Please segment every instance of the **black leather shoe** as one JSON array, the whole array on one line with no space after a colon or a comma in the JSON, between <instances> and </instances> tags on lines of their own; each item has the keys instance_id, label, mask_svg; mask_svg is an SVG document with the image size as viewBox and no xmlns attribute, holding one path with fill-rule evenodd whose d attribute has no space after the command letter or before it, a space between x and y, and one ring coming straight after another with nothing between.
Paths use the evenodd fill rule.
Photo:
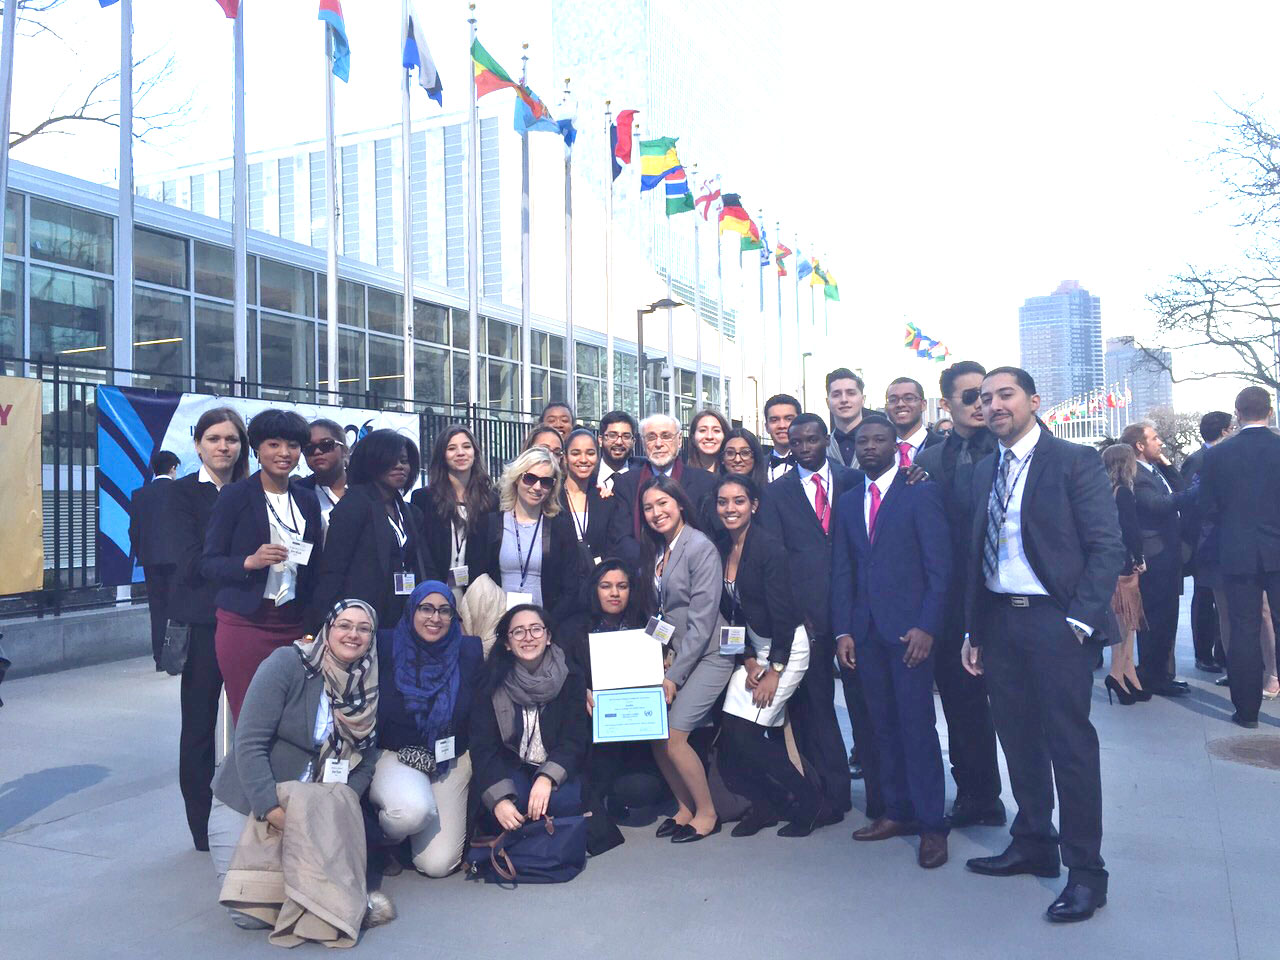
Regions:
<instances>
[{"instance_id":1,"label":"black leather shoe","mask_svg":"<svg viewBox=\"0 0 1280 960\"><path fill-rule=\"evenodd\" d=\"M815 824L816 827L827 826L840 823L845 818L845 813L841 811L836 811L825 805L820 812Z\"/></svg>"},{"instance_id":2,"label":"black leather shoe","mask_svg":"<svg viewBox=\"0 0 1280 960\"><path fill-rule=\"evenodd\" d=\"M1007 814L1002 801L998 798L991 802L981 803L958 798L954 804L951 812L945 817L948 827L961 828L971 826L1001 826L1007 822Z\"/></svg>"},{"instance_id":3,"label":"black leather shoe","mask_svg":"<svg viewBox=\"0 0 1280 960\"><path fill-rule=\"evenodd\" d=\"M864 773L862 765L857 762L852 762L849 767L851 780L860 780L864 778Z\"/></svg>"},{"instance_id":4,"label":"black leather shoe","mask_svg":"<svg viewBox=\"0 0 1280 960\"><path fill-rule=\"evenodd\" d=\"M1217 678L1214 682L1215 686L1226 687L1230 685L1229 675L1224 675Z\"/></svg>"},{"instance_id":5,"label":"black leather shoe","mask_svg":"<svg viewBox=\"0 0 1280 960\"><path fill-rule=\"evenodd\" d=\"M1151 684L1146 684L1144 688L1153 694L1168 697L1179 697L1187 695L1189 689L1186 684L1178 681L1158 681Z\"/></svg>"},{"instance_id":6,"label":"black leather shoe","mask_svg":"<svg viewBox=\"0 0 1280 960\"><path fill-rule=\"evenodd\" d=\"M762 830L775 825L780 821L772 813L760 815L752 807L731 830L731 837L748 837L753 836Z\"/></svg>"},{"instance_id":7,"label":"black leather shoe","mask_svg":"<svg viewBox=\"0 0 1280 960\"><path fill-rule=\"evenodd\" d=\"M658 827L655 833L656 838L662 838L670 836L676 833L682 827L672 818L666 818Z\"/></svg>"},{"instance_id":8,"label":"black leather shoe","mask_svg":"<svg viewBox=\"0 0 1280 960\"><path fill-rule=\"evenodd\" d=\"M967 861L966 865L969 870L982 875L1006 877L1026 874L1046 878L1057 878L1060 874L1060 867L1057 860L1035 860L1027 857L1016 851L1011 847L1001 854L993 857L974 858Z\"/></svg>"},{"instance_id":9,"label":"black leather shoe","mask_svg":"<svg viewBox=\"0 0 1280 960\"><path fill-rule=\"evenodd\" d=\"M1091 918L1095 912L1106 904L1106 895L1082 884L1070 881L1061 894L1050 906L1046 912L1046 919L1055 923L1067 923L1083 921Z\"/></svg>"},{"instance_id":10,"label":"black leather shoe","mask_svg":"<svg viewBox=\"0 0 1280 960\"><path fill-rule=\"evenodd\" d=\"M700 834L692 824L681 825L671 837L671 843L678 844L696 842L720 832L721 824L718 819L712 830L705 834Z\"/></svg>"},{"instance_id":11,"label":"black leather shoe","mask_svg":"<svg viewBox=\"0 0 1280 960\"><path fill-rule=\"evenodd\" d=\"M1219 674L1223 673L1223 667L1216 662L1196 659L1195 663L1195 667L1202 672L1213 674Z\"/></svg>"},{"instance_id":12,"label":"black leather shoe","mask_svg":"<svg viewBox=\"0 0 1280 960\"><path fill-rule=\"evenodd\" d=\"M1232 714L1231 721L1242 728L1249 729L1255 729L1259 726L1257 719L1249 720L1241 717L1238 712Z\"/></svg>"},{"instance_id":13,"label":"black leather shoe","mask_svg":"<svg viewBox=\"0 0 1280 960\"><path fill-rule=\"evenodd\" d=\"M1167 682L1172 686L1181 689L1184 691L1190 691L1189 683L1185 681L1175 679L1171 679Z\"/></svg>"}]
</instances>

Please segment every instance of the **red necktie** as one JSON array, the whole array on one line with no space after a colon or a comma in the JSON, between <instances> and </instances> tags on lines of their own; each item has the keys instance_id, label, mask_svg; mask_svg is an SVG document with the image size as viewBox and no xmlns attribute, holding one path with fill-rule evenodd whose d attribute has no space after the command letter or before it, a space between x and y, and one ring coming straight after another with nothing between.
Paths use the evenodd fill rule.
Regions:
<instances>
[{"instance_id":1,"label":"red necktie","mask_svg":"<svg viewBox=\"0 0 1280 960\"><path fill-rule=\"evenodd\" d=\"M874 482L870 486L870 493L871 501L867 519L868 537L869 541L874 542L875 526L877 516L881 503L881 494L878 486Z\"/></svg>"},{"instance_id":2,"label":"red necktie","mask_svg":"<svg viewBox=\"0 0 1280 960\"><path fill-rule=\"evenodd\" d=\"M812 476L815 486L815 510L824 532L829 534L829 522L830 512L828 499L821 475L814 472Z\"/></svg>"},{"instance_id":3,"label":"red necktie","mask_svg":"<svg viewBox=\"0 0 1280 960\"><path fill-rule=\"evenodd\" d=\"M902 469L906 469L910 467L912 463L910 455L912 450L912 446L909 442L903 441L898 443L899 457L898 466ZM876 501L878 504L878 494Z\"/></svg>"}]
</instances>

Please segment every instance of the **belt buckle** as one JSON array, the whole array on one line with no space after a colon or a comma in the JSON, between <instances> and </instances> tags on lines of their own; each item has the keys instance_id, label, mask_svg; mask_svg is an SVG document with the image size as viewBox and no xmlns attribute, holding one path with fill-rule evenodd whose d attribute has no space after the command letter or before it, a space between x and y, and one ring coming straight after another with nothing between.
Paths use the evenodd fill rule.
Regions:
<instances>
[{"instance_id":1,"label":"belt buckle","mask_svg":"<svg viewBox=\"0 0 1280 960\"><path fill-rule=\"evenodd\" d=\"M1011 606L1015 608L1028 608L1030 605L1030 601L1028 597L1024 596L1011 596L1010 599Z\"/></svg>"}]
</instances>

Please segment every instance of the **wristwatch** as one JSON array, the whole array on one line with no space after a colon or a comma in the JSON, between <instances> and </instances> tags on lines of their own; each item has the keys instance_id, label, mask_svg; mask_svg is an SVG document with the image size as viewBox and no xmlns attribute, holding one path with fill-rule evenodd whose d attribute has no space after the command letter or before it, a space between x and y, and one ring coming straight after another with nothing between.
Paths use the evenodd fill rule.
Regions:
<instances>
[{"instance_id":1,"label":"wristwatch","mask_svg":"<svg viewBox=\"0 0 1280 960\"><path fill-rule=\"evenodd\" d=\"M770 666L775 673L781 674L785 669L785 664L781 664L776 662L770 662Z\"/></svg>"}]
</instances>

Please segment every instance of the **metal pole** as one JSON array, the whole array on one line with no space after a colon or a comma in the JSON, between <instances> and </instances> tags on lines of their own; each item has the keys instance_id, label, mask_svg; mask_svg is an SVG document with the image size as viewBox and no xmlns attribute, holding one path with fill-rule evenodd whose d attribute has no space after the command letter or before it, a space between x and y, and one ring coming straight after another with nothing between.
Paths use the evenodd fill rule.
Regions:
<instances>
[{"instance_id":1,"label":"metal pole","mask_svg":"<svg viewBox=\"0 0 1280 960\"><path fill-rule=\"evenodd\" d=\"M405 410L411 410L415 392L414 343L414 301L411 188L411 144L412 132L411 109L411 77L409 68L405 68L403 72L401 116L402 206L403 281L403 373L401 393L405 400ZM407 39L410 23L409 0L402 0L402 37Z\"/></svg>"},{"instance_id":2,"label":"metal pole","mask_svg":"<svg viewBox=\"0 0 1280 960\"><path fill-rule=\"evenodd\" d=\"M783 327L783 313L781 272L776 272L776 279L777 312L778 324L777 331L778 347L777 364L778 378L777 382L780 393L785 389L785 353ZM781 235L780 222L775 221L775 250L781 242ZM796 352L800 352L798 341L795 346Z\"/></svg>"},{"instance_id":3,"label":"metal pole","mask_svg":"<svg viewBox=\"0 0 1280 960\"><path fill-rule=\"evenodd\" d=\"M328 215L327 242L327 304L326 353L328 365L327 383L329 403L338 405L339 375L338 350L338 231L340 219L335 132L335 93L332 66L334 49L332 28L326 25L326 56L325 60L326 114L325 165Z\"/></svg>"},{"instance_id":4,"label":"metal pole","mask_svg":"<svg viewBox=\"0 0 1280 960\"><path fill-rule=\"evenodd\" d=\"M0 244L4 235L7 206L7 191L9 167L9 143L11 131L11 118L14 56L16 39L17 2L5 2L3 12L3 26L0 35Z\"/></svg>"},{"instance_id":5,"label":"metal pole","mask_svg":"<svg viewBox=\"0 0 1280 960\"><path fill-rule=\"evenodd\" d=\"M719 376L719 398L721 411L727 414L730 410L726 393L726 337L724 323L724 289L720 234L717 228L716 241L716 257L718 290L717 299L718 356Z\"/></svg>"},{"instance_id":6,"label":"metal pole","mask_svg":"<svg viewBox=\"0 0 1280 960\"><path fill-rule=\"evenodd\" d=\"M796 349L799 354L802 349L802 337L800 313L799 274L798 270L801 252L799 241L796 237L796 245L795 258L793 262L793 268L795 277L794 290L794 308L796 339ZM802 357L800 363L800 382L802 386L807 386L807 368Z\"/></svg>"},{"instance_id":7,"label":"metal pole","mask_svg":"<svg viewBox=\"0 0 1280 960\"><path fill-rule=\"evenodd\" d=\"M637 378L638 396L637 421L644 420L645 381L644 317L648 311L638 308L636 324L637 360Z\"/></svg>"},{"instance_id":8,"label":"metal pole","mask_svg":"<svg viewBox=\"0 0 1280 960\"><path fill-rule=\"evenodd\" d=\"M700 249L698 219L698 214L695 208L693 221L694 255L694 302L695 324L695 392L694 411L700 409L703 405L704 368L702 342L703 327L701 282L700 277ZM696 174L696 165L689 173Z\"/></svg>"},{"instance_id":9,"label":"metal pole","mask_svg":"<svg viewBox=\"0 0 1280 960\"><path fill-rule=\"evenodd\" d=\"M521 211L521 314L520 337L520 410L532 413L531 378L531 262L530 239L530 171L529 136L526 130L521 136L521 174L522 178ZM528 43L523 44L521 84L527 84ZM548 395L543 402L552 399Z\"/></svg>"},{"instance_id":10,"label":"metal pole","mask_svg":"<svg viewBox=\"0 0 1280 960\"><path fill-rule=\"evenodd\" d=\"M612 230L613 208L613 155L609 159L607 187L608 195L606 211L605 240L605 308L606 358L606 412L615 409L615 363L614 340L612 321ZM611 143L613 122L611 112L611 101L606 100L605 135L605 143Z\"/></svg>"},{"instance_id":11,"label":"metal pole","mask_svg":"<svg viewBox=\"0 0 1280 960\"><path fill-rule=\"evenodd\" d=\"M120 61L118 215L117 220L118 234L113 332L113 366L126 370L133 367L133 255L134 215L133 192L133 146L132 35L133 31L132 0L122 0L120 5L121 25L120 41L121 47ZM116 372L114 382L120 386L132 383L132 375L126 372ZM16 6L16 0L7 0L6 6Z\"/></svg>"},{"instance_id":12,"label":"metal pole","mask_svg":"<svg viewBox=\"0 0 1280 960\"><path fill-rule=\"evenodd\" d=\"M667 308L667 358L668 382L668 415L678 421L676 393L676 375L674 345L674 316L672 308ZM667 258L667 271L666 297L669 302L672 298L673 240L670 217L665 219ZM655 189L655 197L660 195Z\"/></svg>"},{"instance_id":13,"label":"metal pole","mask_svg":"<svg viewBox=\"0 0 1280 960\"><path fill-rule=\"evenodd\" d=\"M248 352L247 295L247 168L245 118L244 37L245 3L240 3L233 27L234 58L233 131L233 205L232 222L233 244L233 301L234 377L242 392L249 375Z\"/></svg>"},{"instance_id":14,"label":"metal pole","mask_svg":"<svg viewBox=\"0 0 1280 960\"><path fill-rule=\"evenodd\" d=\"M575 334L573 315L573 254L572 231L572 149L566 141L564 159L565 235L565 291L567 396L563 399L577 408L576 375L576 357ZM564 103L568 107L570 92L569 86L570 80L566 77Z\"/></svg>"},{"instance_id":15,"label":"metal pole","mask_svg":"<svg viewBox=\"0 0 1280 960\"><path fill-rule=\"evenodd\" d=\"M739 293L738 302L739 306L735 331L735 343L738 351L739 373L739 391L740 401L743 408L741 420L745 427L746 423L745 415L747 410L746 383L746 351L743 339L745 312L745 283L743 276L741 237L738 242L738 281Z\"/></svg>"},{"instance_id":16,"label":"metal pole","mask_svg":"<svg viewBox=\"0 0 1280 960\"><path fill-rule=\"evenodd\" d=\"M467 221L467 243L469 331L468 404L479 404L478 345L479 327L478 316L479 282L477 193L478 189L478 114L474 70L470 70L469 87L470 96L468 134ZM474 15L469 18L471 44L474 45L477 35L477 22L474 16L475 4L471 2L469 9Z\"/></svg>"}]
</instances>

